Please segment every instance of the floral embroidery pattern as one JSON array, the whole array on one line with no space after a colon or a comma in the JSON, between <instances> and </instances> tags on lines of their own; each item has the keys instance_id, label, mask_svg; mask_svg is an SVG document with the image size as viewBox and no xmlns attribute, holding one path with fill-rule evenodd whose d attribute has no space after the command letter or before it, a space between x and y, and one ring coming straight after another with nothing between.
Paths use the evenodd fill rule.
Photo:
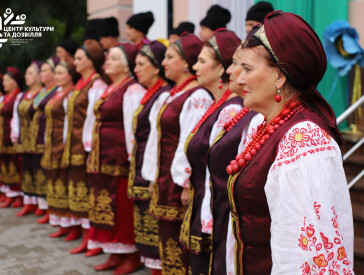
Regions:
<instances>
[{"instance_id":1,"label":"floral embroidery pattern","mask_svg":"<svg viewBox=\"0 0 364 275\"><path fill-rule=\"evenodd\" d=\"M211 234L213 222L213 220L211 219L207 220L202 220L201 224L202 226L202 232L208 233L207 232Z\"/></svg>"},{"instance_id":2,"label":"floral embroidery pattern","mask_svg":"<svg viewBox=\"0 0 364 275\"><path fill-rule=\"evenodd\" d=\"M192 97L191 100L190 104L188 106L187 111L190 111L192 109L205 109L207 110L212 103L213 102L209 99L203 98L196 98Z\"/></svg>"},{"instance_id":3,"label":"floral embroidery pattern","mask_svg":"<svg viewBox=\"0 0 364 275\"><path fill-rule=\"evenodd\" d=\"M316 237L316 231L314 225L310 224L306 225L306 217L304 217L303 225L301 228L301 232L298 241L298 245L302 250L316 253L312 258L313 264L311 265L306 261L301 267L303 275L324 274L328 271L330 275L337 275L339 274L352 275L352 264L348 258L345 249L342 245L343 236L339 233L339 226L337 220L337 215L334 206L331 208L333 212L332 223L336 236L332 242L323 232L319 232L320 237ZM320 218L318 209L322 206L316 202L314 202L314 206L318 220Z\"/></svg>"},{"instance_id":4,"label":"floral embroidery pattern","mask_svg":"<svg viewBox=\"0 0 364 275\"><path fill-rule=\"evenodd\" d=\"M230 107L227 107L220 111L219 118L216 124L218 126L216 127L222 128L225 124L228 121L237 114L240 110L235 107L228 106Z\"/></svg>"},{"instance_id":5,"label":"floral embroidery pattern","mask_svg":"<svg viewBox=\"0 0 364 275\"><path fill-rule=\"evenodd\" d=\"M320 206L315 200L314 204L314 208L316 212L316 217L317 215L318 220L320 220L319 209L321 208L321 204Z\"/></svg>"},{"instance_id":6,"label":"floral embroidery pattern","mask_svg":"<svg viewBox=\"0 0 364 275\"><path fill-rule=\"evenodd\" d=\"M330 145L331 143L331 138L326 131L325 131L318 126L307 123L305 127L299 127L293 128L289 135L285 135L282 143L280 143L275 163L271 171L272 171L278 166L287 165L294 162L302 157L319 152L330 150L335 150L335 147Z\"/></svg>"}]
</instances>

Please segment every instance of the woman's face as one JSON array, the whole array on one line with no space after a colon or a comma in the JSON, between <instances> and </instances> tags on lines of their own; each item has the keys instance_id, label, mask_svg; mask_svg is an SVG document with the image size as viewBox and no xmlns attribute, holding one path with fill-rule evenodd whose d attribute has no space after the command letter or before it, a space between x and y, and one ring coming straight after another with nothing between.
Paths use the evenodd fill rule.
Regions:
<instances>
[{"instance_id":1,"label":"woman's face","mask_svg":"<svg viewBox=\"0 0 364 275\"><path fill-rule=\"evenodd\" d=\"M188 65L186 61L184 60L173 46L170 46L166 51L164 61L163 59L162 65L164 68L165 72L165 76L169 79L173 81L175 81L180 78L181 78L181 75L185 74L185 67L188 71Z\"/></svg>"},{"instance_id":2,"label":"woman's face","mask_svg":"<svg viewBox=\"0 0 364 275\"><path fill-rule=\"evenodd\" d=\"M40 82L40 77L38 72L38 68L33 64L32 64L27 68L25 76L25 82L28 87L30 87Z\"/></svg>"},{"instance_id":3,"label":"woman's face","mask_svg":"<svg viewBox=\"0 0 364 275\"><path fill-rule=\"evenodd\" d=\"M242 70L237 82L237 84L243 86L243 92L242 97L244 100L244 106L259 112L262 110L263 112L271 108L271 105L275 103L274 99L277 94L277 87L280 86L278 82L280 76L279 69L268 64L267 57L268 53L263 46L259 46L252 48L246 48L242 50L242 55L241 62Z\"/></svg>"},{"instance_id":4,"label":"woman's face","mask_svg":"<svg viewBox=\"0 0 364 275\"><path fill-rule=\"evenodd\" d=\"M46 63L44 63L41 68L40 75L40 81L46 86L54 81L54 72L52 70L50 65Z\"/></svg>"},{"instance_id":5,"label":"woman's face","mask_svg":"<svg viewBox=\"0 0 364 275\"><path fill-rule=\"evenodd\" d=\"M74 63L76 71L82 75L82 73L86 72L90 68L94 70L94 67L91 60L87 57L86 52L82 49L78 49L75 54L75 58Z\"/></svg>"},{"instance_id":6,"label":"woman's face","mask_svg":"<svg viewBox=\"0 0 364 275\"><path fill-rule=\"evenodd\" d=\"M243 86L237 84L237 80L242 70L241 61L242 53L242 49L239 47L235 52L232 58L232 63L228 68L226 73L230 76L229 81L230 79L229 87L230 91L239 95L240 96L242 96L243 92Z\"/></svg>"},{"instance_id":7,"label":"woman's face","mask_svg":"<svg viewBox=\"0 0 364 275\"><path fill-rule=\"evenodd\" d=\"M205 26L201 26L200 29L199 33L200 39L202 42L203 43L207 41L209 39L214 35L214 31L211 29Z\"/></svg>"},{"instance_id":8,"label":"woman's face","mask_svg":"<svg viewBox=\"0 0 364 275\"><path fill-rule=\"evenodd\" d=\"M220 62L216 60L215 54L212 48L205 45L199 54L197 63L192 67L196 72L197 79L199 84L205 87L210 87L214 85L217 86L220 79L220 75L222 75L224 71L223 67Z\"/></svg>"},{"instance_id":9,"label":"woman's face","mask_svg":"<svg viewBox=\"0 0 364 275\"><path fill-rule=\"evenodd\" d=\"M13 91L18 88L18 86L15 80L8 75L6 74L4 74L3 79L3 83L4 91L5 91L9 93Z\"/></svg>"},{"instance_id":10,"label":"woman's face","mask_svg":"<svg viewBox=\"0 0 364 275\"><path fill-rule=\"evenodd\" d=\"M139 82L140 83L145 86L149 88L154 84L155 83L153 83L156 77L158 77L159 69L154 66L147 57L140 54L138 54L136 58L136 65L134 71L136 75Z\"/></svg>"},{"instance_id":11,"label":"woman's face","mask_svg":"<svg viewBox=\"0 0 364 275\"><path fill-rule=\"evenodd\" d=\"M109 51L105 65L105 73L112 78L115 76L125 73L128 71L128 67L124 65L122 57L123 58L125 58L123 51L119 48L113 48Z\"/></svg>"},{"instance_id":12,"label":"woman's face","mask_svg":"<svg viewBox=\"0 0 364 275\"><path fill-rule=\"evenodd\" d=\"M68 71L65 67L61 65L57 65L55 69L55 75L54 77L56 86L65 87L71 84L72 82L72 78Z\"/></svg>"}]
</instances>

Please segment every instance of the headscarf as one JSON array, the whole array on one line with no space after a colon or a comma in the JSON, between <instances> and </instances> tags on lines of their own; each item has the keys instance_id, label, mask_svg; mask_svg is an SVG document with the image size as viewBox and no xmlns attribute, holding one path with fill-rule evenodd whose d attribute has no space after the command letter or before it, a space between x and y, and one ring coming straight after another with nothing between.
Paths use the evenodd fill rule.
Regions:
<instances>
[{"instance_id":1,"label":"headscarf","mask_svg":"<svg viewBox=\"0 0 364 275\"><path fill-rule=\"evenodd\" d=\"M231 65L232 61L232 57L235 51L239 45L240 45L241 41L233 31L231 31L224 29L217 29L214 34L207 42L207 44L211 46L214 51L220 62L223 66L225 70L225 72L230 65Z\"/></svg>"},{"instance_id":2,"label":"headscarf","mask_svg":"<svg viewBox=\"0 0 364 275\"><path fill-rule=\"evenodd\" d=\"M135 61L138 52L138 48L134 45L130 43L123 43L118 46L117 47L121 49L125 55L129 68L130 72L134 75Z\"/></svg>"},{"instance_id":3,"label":"headscarf","mask_svg":"<svg viewBox=\"0 0 364 275\"><path fill-rule=\"evenodd\" d=\"M276 11L267 15L264 20L263 25L252 35L260 40L276 62L282 65L281 69L288 79L295 87L303 92L302 100L305 104L322 118L329 126L335 135L334 137L339 144L343 144L343 140L336 123L336 117L331 107L328 103L321 95L316 88L324 75L327 67L327 60L325 52L319 37L307 22L299 16L291 13Z\"/></svg>"},{"instance_id":4,"label":"headscarf","mask_svg":"<svg viewBox=\"0 0 364 275\"><path fill-rule=\"evenodd\" d=\"M52 57L48 58L44 64L48 64L50 66L52 71L54 72L56 66L57 66L60 61L60 59L59 58L55 56L50 56Z\"/></svg>"},{"instance_id":5,"label":"headscarf","mask_svg":"<svg viewBox=\"0 0 364 275\"><path fill-rule=\"evenodd\" d=\"M89 39L84 41L83 45L81 47L85 52L87 57L91 60L93 65L95 69L101 76L105 78L102 68L103 65L105 60L105 57L103 49L100 43L95 40Z\"/></svg>"},{"instance_id":6,"label":"headscarf","mask_svg":"<svg viewBox=\"0 0 364 275\"><path fill-rule=\"evenodd\" d=\"M22 89L24 82L24 77L22 73L16 68L12 67L7 67L7 69L6 74L14 80L17 84L20 89Z\"/></svg>"},{"instance_id":7,"label":"headscarf","mask_svg":"<svg viewBox=\"0 0 364 275\"><path fill-rule=\"evenodd\" d=\"M202 43L198 37L196 35L188 33L182 33L179 39L173 43L171 44L175 44L179 50L181 55L183 59L185 59L188 64L190 72L194 73L192 66L197 62L198 56L202 48Z\"/></svg>"}]
</instances>

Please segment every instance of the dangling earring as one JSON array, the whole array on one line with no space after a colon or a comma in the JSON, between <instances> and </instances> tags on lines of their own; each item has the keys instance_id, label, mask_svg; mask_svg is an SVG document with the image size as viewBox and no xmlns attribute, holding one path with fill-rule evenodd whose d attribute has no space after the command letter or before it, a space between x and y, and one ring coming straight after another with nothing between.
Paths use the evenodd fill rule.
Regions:
<instances>
[{"instance_id":1,"label":"dangling earring","mask_svg":"<svg viewBox=\"0 0 364 275\"><path fill-rule=\"evenodd\" d=\"M186 66L184 69L184 73L187 73L188 72L188 68Z\"/></svg>"},{"instance_id":2,"label":"dangling earring","mask_svg":"<svg viewBox=\"0 0 364 275\"><path fill-rule=\"evenodd\" d=\"M278 95L275 96L275 100L278 104L280 102L282 98L281 97L280 95L281 91L279 87L278 90Z\"/></svg>"},{"instance_id":3,"label":"dangling earring","mask_svg":"<svg viewBox=\"0 0 364 275\"><path fill-rule=\"evenodd\" d=\"M222 89L223 85L222 84L222 80L220 78L219 82L220 84L218 86L219 89Z\"/></svg>"}]
</instances>

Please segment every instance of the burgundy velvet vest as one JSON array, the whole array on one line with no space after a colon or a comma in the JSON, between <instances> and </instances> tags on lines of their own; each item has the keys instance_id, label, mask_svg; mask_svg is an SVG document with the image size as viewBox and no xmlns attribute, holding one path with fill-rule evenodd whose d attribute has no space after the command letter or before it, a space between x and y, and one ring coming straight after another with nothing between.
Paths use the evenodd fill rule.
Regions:
<instances>
[{"instance_id":1,"label":"burgundy velvet vest","mask_svg":"<svg viewBox=\"0 0 364 275\"><path fill-rule=\"evenodd\" d=\"M279 143L290 128L298 123L305 121L312 121L325 130L333 137L335 137L325 122L316 114L309 109L305 109L297 113L289 120L275 131L272 136L267 139L263 146L243 170L229 178L228 188L232 217L234 235L237 241L236 257L235 260L236 274L252 275L259 274L271 274L272 262L270 242L271 237L270 233L271 219L264 189L270 168L276 157Z\"/></svg>"},{"instance_id":2,"label":"burgundy velvet vest","mask_svg":"<svg viewBox=\"0 0 364 275\"><path fill-rule=\"evenodd\" d=\"M186 150L187 157L191 167L189 198L189 202L182 226L180 240L190 251L197 253L211 251L211 235L202 233L201 218L201 208L205 192L206 169L207 163L207 156L210 146L209 141L212 129L219 116L222 109L229 105L234 104L243 105L243 100L239 97L233 97L222 104L200 127L195 133L190 136L189 141L186 142L187 149Z\"/></svg>"},{"instance_id":3,"label":"burgundy velvet vest","mask_svg":"<svg viewBox=\"0 0 364 275\"><path fill-rule=\"evenodd\" d=\"M123 101L125 93L130 85L137 83L134 79L132 79L113 92L109 97L101 98L96 102L94 107L96 118L93 133L92 148L90 156L91 162L88 166L88 172L105 174L113 176L127 177L129 169L129 163L125 137L123 111Z\"/></svg>"},{"instance_id":4,"label":"burgundy velvet vest","mask_svg":"<svg viewBox=\"0 0 364 275\"><path fill-rule=\"evenodd\" d=\"M149 185L149 181L147 181L142 178L141 171L143 163L144 153L150 131L150 127L149 116L150 112L155 101L161 93L168 91L172 88L169 84L165 86L160 88L148 101L144 106L141 105L134 114L133 125L133 129L135 140L134 148L133 149L133 153L130 164L129 178L128 187L128 196L133 199L140 200L149 200L150 196L148 190Z\"/></svg>"},{"instance_id":5,"label":"burgundy velvet vest","mask_svg":"<svg viewBox=\"0 0 364 275\"><path fill-rule=\"evenodd\" d=\"M15 149L10 138L10 134L11 130L10 123L13 116L13 109L15 101L17 95L12 94L14 95L13 96L9 101L4 104L4 102L0 102L0 152L3 153L15 153Z\"/></svg>"},{"instance_id":6,"label":"burgundy velvet vest","mask_svg":"<svg viewBox=\"0 0 364 275\"><path fill-rule=\"evenodd\" d=\"M179 142L180 132L179 117L186 99L194 92L202 87L198 86L184 92L170 103L167 105L165 104L162 108L157 119L158 120L159 134L159 172L157 181L154 185L155 191L151 202L150 211L157 218L163 220L169 220L173 221L182 220L185 212L185 208L182 204L180 199L183 188L173 182L172 176L170 171L173 159Z\"/></svg>"},{"instance_id":7,"label":"burgundy velvet vest","mask_svg":"<svg viewBox=\"0 0 364 275\"><path fill-rule=\"evenodd\" d=\"M211 196L211 204L213 219L212 242L212 254L211 258L210 274L222 275L226 273L226 243L230 210L229 200L227 190L227 184L229 176L226 169L232 159L234 159L238 151L238 147L241 141L242 132L256 113L251 110L247 115L242 118L229 132L225 132L224 135L218 137L215 142L211 147L208 156L208 167L211 174L210 176Z\"/></svg>"}]
</instances>

